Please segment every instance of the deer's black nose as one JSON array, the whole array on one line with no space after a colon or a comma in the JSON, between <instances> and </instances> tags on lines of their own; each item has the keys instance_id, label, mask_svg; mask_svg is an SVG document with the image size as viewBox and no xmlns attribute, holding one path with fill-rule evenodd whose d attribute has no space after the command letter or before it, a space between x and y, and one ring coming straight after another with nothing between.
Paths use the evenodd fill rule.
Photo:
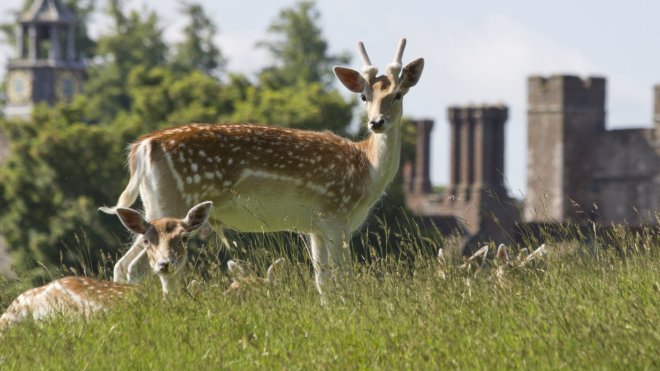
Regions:
<instances>
[{"instance_id":1,"label":"deer's black nose","mask_svg":"<svg viewBox=\"0 0 660 371\"><path fill-rule=\"evenodd\" d=\"M158 262L157 267L158 267L158 271L164 273L170 273L170 272L172 268L172 262L168 260L169 261L162 261Z\"/></svg>"},{"instance_id":2,"label":"deer's black nose","mask_svg":"<svg viewBox=\"0 0 660 371\"><path fill-rule=\"evenodd\" d=\"M382 117L381 119L375 120L371 120L369 123L371 129L377 129L375 130L381 129L385 122L385 121Z\"/></svg>"}]
</instances>

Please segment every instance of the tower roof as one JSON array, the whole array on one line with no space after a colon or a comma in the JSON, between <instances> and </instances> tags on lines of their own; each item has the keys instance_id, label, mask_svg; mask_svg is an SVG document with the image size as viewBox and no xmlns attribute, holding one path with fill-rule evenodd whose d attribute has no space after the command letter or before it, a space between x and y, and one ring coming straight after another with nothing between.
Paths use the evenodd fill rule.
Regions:
<instances>
[{"instance_id":1,"label":"tower roof","mask_svg":"<svg viewBox=\"0 0 660 371\"><path fill-rule=\"evenodd\" d=\"M21 23L29 23L33 22L38 23L66 23L70 24L76 22L76 16L59 0L36 0L28 10L18 18Z\"/></svg>"}]
</instances>

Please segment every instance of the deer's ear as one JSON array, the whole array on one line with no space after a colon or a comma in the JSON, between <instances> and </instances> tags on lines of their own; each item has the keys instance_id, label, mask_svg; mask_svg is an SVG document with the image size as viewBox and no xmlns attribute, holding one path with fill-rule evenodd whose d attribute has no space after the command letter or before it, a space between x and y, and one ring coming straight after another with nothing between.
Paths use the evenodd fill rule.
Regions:
<instances>
[{"instance_id":1,"label":"deer's ear","mask_svg":"<svg viewBox=\"0 0 660 371\"><path fill-rule=\"evenodd\" d=\"M132 209L128 208L117 208L116 212L121 222L126 228L135 233L140 234L144 234L149 226L150 225L142 215L138 212Z\"/></svg>"},{"instance_id":2,"label":"deer's ear","mask_svg":"<svg viewBox=\"0 0 660 371\"><path fill-rule=\"evenodd\" d=\"M213 204L210 200L197 205L190 209L183 221L186 226L187 231L190 232L194 231L200 228L208 219L210 215Z\"/></svg>"},{"instance_id":3,"label":"deer's ear","mask_svg":"<svg viewBox=\"0 0 660 371\"><path fill-rule=\"evenodd\" d=\"M364 90L366 82L359 72L348 68L335 66L333 70L335 74L342 84L348 89L353 92L358 93L362 92Z\"/></svg>"},{"instance_id":4,"label":"deer's ear","mask_svg":"<svg viewBox=\"0 0 660 371\"><path fill-rule=\"evenodd\" d=\"M418 82L421 76L424 66L424 60L422 57L411 62L403 68L399 86L402 91L407 91L411 87L415 86Z\"/></svg>"}]
</instances>

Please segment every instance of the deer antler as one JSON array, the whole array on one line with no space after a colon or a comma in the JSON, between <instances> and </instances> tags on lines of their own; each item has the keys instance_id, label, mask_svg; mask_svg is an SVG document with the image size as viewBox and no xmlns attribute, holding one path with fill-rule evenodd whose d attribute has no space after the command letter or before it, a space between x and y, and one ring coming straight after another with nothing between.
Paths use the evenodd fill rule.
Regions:
<instances>
[{"instance_id":1,"label":"deer antler","mask_svg":"<svg viewBox=\"0 0 660 371\"><path fill-rule=\"evenodd\" d=\"M376 76L378 71L377 67L373 66L367 54L366 49L363 42L359 40L358 45L358 50L363 64L363 68L362 73L364 78L368 81L372 81Z\"/></svg>"},{"instance_id":2,"label":"deer antler","mask_svg":"<svg viewBox=\"0 0 660 371\"><path fill-rule=\"evenodd\" d=\"M399 44L393 60L387 67L387 74L395 83L399 84L399 77L401 72L402 66L402 58L403 54L406 44L406 39L402 38Z\"/></svg>"}]
</instances>

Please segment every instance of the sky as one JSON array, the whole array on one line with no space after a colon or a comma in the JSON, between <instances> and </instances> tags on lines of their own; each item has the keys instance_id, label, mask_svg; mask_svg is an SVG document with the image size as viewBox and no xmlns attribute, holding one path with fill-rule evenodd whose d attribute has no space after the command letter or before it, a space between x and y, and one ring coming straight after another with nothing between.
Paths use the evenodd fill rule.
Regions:
<instances>
[{"instance_id":1,"label":"sky","mask_svg":"<svg viewBox=\"0 0 660 371\"><path fill-rule=\"evenodd\" d=\"M321 14L320 27L329 43L330 53L350 52L353 57L351 68L360 68L356 47L358 39L364 42L371 60L382 71L392 59L399 38L406 37L408 42L404 56L404 64L418 57L425 57L425 68L419 84L412 88L404 100L404 114L413 118L429 118L435 121L432 137L431 179L434 184L447 184L449 177L449 151L447 107L453 105L504 103L509 107L509 119L506 125L506 156L505 173L511 194L520 198L525 194L527 157L526 82L529 75L573 74L583 77L600 76L607 78L607 128L650 127L652 120L653 85L660 84L660 23L656 20L660 11L660 1L629 0L625 2L608 0L556 0L552 2L528 0L467 1L379 0L317 0L317 6ZM281 9L295 5L295 0L248 0L234 1L200 0L219 28L217 42L229 62L228 69L252 75L269 63L269 56L254 44L268 37L266 30ZM155 9L161 16L166 40L179 41L184 21L180 16L178 0L126 0L132 9ZM0 22L11 21L11 10L20 8L23 0L3 0L0 4ZM101 16L91 26L92 36L102 33L110 27ZM0 75L4 73L4 63L14 52L4 45L0 50ZM105 0L97 0L101 7Z\"/></svg>"}]
</instances>

